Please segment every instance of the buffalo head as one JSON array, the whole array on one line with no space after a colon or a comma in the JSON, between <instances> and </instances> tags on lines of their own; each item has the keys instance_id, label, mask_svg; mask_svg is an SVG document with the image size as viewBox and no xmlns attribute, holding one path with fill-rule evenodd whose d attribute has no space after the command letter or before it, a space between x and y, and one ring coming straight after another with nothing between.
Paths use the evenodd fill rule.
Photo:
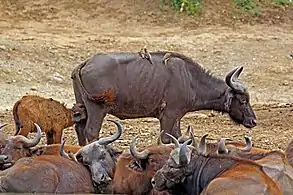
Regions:
<instances>
[{"instance_id":1,"label":"buffalo head","mask_svg":"<svg viewBox=\"0 0 293 195\"><path fill-rule=\"evenodd\" d=\"M178 184L182 183L185 180L188 167L186 166L190 163L192 153L192 149L197 149L198 151L199 152L204 154L206 150L205 141L207 134L202 137L199 148L194 148L187 145L192 141L192 139L186 140L181 146L179 143L177 139L171 135L167 134L172 140L175 144L175 149L172 150L170 154L169 158L167 162L161 169L157 171L151 181L152 185L153 185L154 189L159 190L159 191L172 189L174 187Z\"/></svg>"},{"instance_id":2,"label":"buffalo head","mask_svg":"<svg viewBox=\"0 0 293 195\"><path fill-rule=\"evenodd\" d=\"M98 187L109 184L112 180L114 174L116 162L117 158L121 152L112 148L109 144L115 141L121 136L122 132L122 127L120 123L112 120L107 120L116 124L118 131L113 135L109 137L104 138L100 138L100 139L89 144L82 148L74 154L74 159L79 162L83 163L83 165L88 167L91 172L93 183ZM68 158L70 156L62 149L61 155Z\"/></svg>"},{"instance_id":3,"label":"buffalo head","mask_svg":"<svg viewBox=\"0 0 293 195\"><path fill-rule=\"evenodd\" d=\"M226 98L225 109L228 113L230 117L234 122L238 124L242 124L246 127L248 128L252 128L256 126L256 117L254 112L250 104L250 97L244 85L242 84L237 80L239 76L243 69L243 67L239 67L234 69L229 73L228 73L225 80L227 85L229 86L229 90L226 93Z\"/></svg>"},{"instance_id":4,"label":"buffalo head","mask_svg":"<svg viewBox=\"0 0 293 195\"><path fill-rule=\"evenodd\" d=\"M11 166L12 165L19 159L23 157L30 156L31 156L31 153L30 148L35 146L40 142L42 134L42 130L41 129L38 125L34 123L36 127L37 131L36 137L33 139L29 139L21 135L11 136L8 137L8 140L6 145L2 151L1 155L0 156L0 164L7 166Z\"/></svg>"},{"instance_id":5,"label":"buffalo head","mask_svg":"<svg viewBox=\"0 0 293 195\"><path fill-rule=\"evenodd\" d=\"M79 103L76 104L75 103L71 110L72 114L72 120L77 123L83 120L86 120L87 116L86 109L84 105Z\"/></svg>"},{"instance_id":6,"label":"buffalo head","mask_svg":"<svg viewBox=\"0 0 293 195\"><path fill-rule=\"evenodd\" d=\"M2 128L8 125L6 122L5 124L1 124L0 127L0 151L2 152L3 149L7 143L7 136L8 138L7 134L5 134L2 130Z\"/></svg>"}]
</instances>

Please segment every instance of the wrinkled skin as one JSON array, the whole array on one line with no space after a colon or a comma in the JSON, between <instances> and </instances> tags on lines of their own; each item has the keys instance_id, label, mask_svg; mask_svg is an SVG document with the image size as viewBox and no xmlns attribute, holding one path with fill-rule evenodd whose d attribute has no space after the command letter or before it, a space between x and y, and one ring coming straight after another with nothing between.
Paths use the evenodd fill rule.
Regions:
<instances>
[{"instance_id":1,"label":"wrinkled skin","mask_svg":"<svg viewBox=\"0 0 293 195\"><path fill-rule=\"evenodd\" d=\"M160 191L163 190L168 190L172 192L172 194L205 195L213 194L217 195L232 194L247 195L245 194L260 195L282 195L280 188L270 177L265 174L262 167L255 163L246 160L224 155L220 156L216 155L202 155L200 150L193 150L187 147L187 144L183 144L180 148L177 147L171 152L170 157L166 164L159 170L156 173L152 180L152 184L156 190Z\"/></svg>"},{"instance_id":2,"label":"wrinkled skin","mask_svg":"<svg viewBox=\"0 0 293 195\"><path fill-rule=\"evenodd\" d=\"M150 52L152 62L136 53L114 53L98 54L89 59L75 68L72 72L73 85L76 102L79 105L84 105L86 112L87 120L81 120L85 114L81 114L76 113L75 121L80 121L76 123L75 129L78 136L79 145L85 145L87 140L89 142L98 138L103 119L107 113L111 114L121 119L127 119L147 117L154 117L160 119L160 129L165 131L178 138L181 134L180 127L180 120L186 113L201 110L213 110L229 114L230 118L237 124L241 124L248 128L253 128L256 124L256 117L250 105L249 94L243 85L238 82L237 79L243 69L242 67L233 70L227 74L225 81L212 76L197 63L191 59L179 53L171 53L170 52ZM169 137L164 134L162 136L163 143L170 143Z\"/></svg>"},{"instance_id":3,"label":"wrinkled skin","mask_svg":"<svg viewBox=\"0 0 293 195\"><path fill-rule=\"evenodd\" d=\"M77 163L68 159L66 159L60 156L46 155L42 155L44 156L27 157L21 159L16 162L15 165L10 168L0 172L0 192L27 193L60 193L64 194L83 193L94 193L94 187L91 178L90 172L81 163Z\"/></svg>"}]
</instances>

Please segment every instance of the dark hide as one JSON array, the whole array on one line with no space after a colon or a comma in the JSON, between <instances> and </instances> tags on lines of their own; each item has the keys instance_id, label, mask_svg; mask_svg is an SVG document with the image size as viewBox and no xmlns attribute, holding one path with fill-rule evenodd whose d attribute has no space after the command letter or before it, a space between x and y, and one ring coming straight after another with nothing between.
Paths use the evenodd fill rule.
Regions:
<instances>
[{"instance_id":1,"label":"dark hide","mask_svg":"<svg viewBox=\"0 0 293 195\"><path fill-rule=\"evenodd\" d=\"M227 170L236 164L237 162L236 160L223 158L213 157L195 156L187 166L183 168L184 167L177 166L175 162L173 163L174 167L170 169L170 167L164 166L160 171L164 172L164 176L168 182L161 185L174 185L170 191L173 195L180 194L186 194L199 195L202 191L210 182L212 180L216 177L221 173ZM158 177L162 175L157 173ZM156 179L158 180L165 181L162 179ZM169 159L169 161L173 161L173 159ZM165 171L164 168L168 168ZM175 185L173 184L178 183Z\"/></svg>"},{"instance_id":2,"label":"dark hide","mask_svg":"<svg viewBox=\"0 0 293 195\"><path fill-rule=\"evenodd\" d=\"M214 110L228 114L234 122L245 126L251 128L256 125L256 118L249 102L249 95L244 87L241 91L230 88L224 81L213 76L190 58L177 53L170 53L169 57L166 61L163 58L167 52L150 52L152 65L148 59L142 57L136 53L101 53L94 56L78 66L72 72L73 86L76 100L76 104L84 104L87 114L87 120L80 120L80 115L73 120L78 122L75 127L80 145L86 145L86 140L90 142L98 138L103 119L107 113L111 114L121 119L128 119L146 117L154 117L160 119L160 129L173 135L178 138L181 134L180 129L180 120L186 113L199 110ZM169 138L164 133L162 136L163 143L169 143ZM238 74L243 70L240 67Z\"/></svg>"}]
</instances>

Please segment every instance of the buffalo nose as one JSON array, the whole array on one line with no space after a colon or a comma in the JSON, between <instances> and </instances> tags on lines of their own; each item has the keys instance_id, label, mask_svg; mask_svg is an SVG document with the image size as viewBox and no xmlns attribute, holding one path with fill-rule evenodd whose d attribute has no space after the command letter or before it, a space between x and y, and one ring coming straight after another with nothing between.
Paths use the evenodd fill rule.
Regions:
<instances>
[{"instance_id":1,"label":"buffalo nose","mask_svg":"<svg viewBox=\"0 0 293 195\"><path fill-rule=\"evenodd\" d=\"M155 186L155 182L156 183L153 177L151 180L152 187L153 186Z\"/></svg>"},{"instance_id":2,"label":"buffalo nose","mask_svg":"<svg viewBox=\"0 0 293 195\"><path fill-rule=\"evenodd\" d=\"M255 126L256 126L257 122L256 123L256 119L252 119L251 122L252 125Z\"/></svg>"},{"instance_id":3,"label":"buffalo nose","mask_svg":"<svg viewBox=\"0 0 293 195\"><path fill-rule=\"evenodd\" d=\"M5 155L0 155L0 163L4 163L8 161L9 157Z\"/></svg>"}]
</instances>

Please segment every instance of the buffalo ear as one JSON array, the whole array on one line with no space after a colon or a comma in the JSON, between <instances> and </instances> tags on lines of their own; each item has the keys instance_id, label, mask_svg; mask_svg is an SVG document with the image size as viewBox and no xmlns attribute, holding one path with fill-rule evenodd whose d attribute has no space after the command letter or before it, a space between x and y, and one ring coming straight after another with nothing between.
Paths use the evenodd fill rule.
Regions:
<instances>
[{"instance_id":1,"label":"buffalo ear","mask_svg":"<svg viewBox=\"0 0 293 195\"><path fill-rule=\"evenodd\" d=\"M129 168L130 168L136 171L142 172L143 170L142 161L138 159L139 160L135 160L133 161L129 164Z\"/></svg>"},{"instance_id":2,"label":"buffalo ear","mask_svg":"<svg viewBox=\"0 0 293 195\"><path fill-rule=\"evenodd\" d=\"M34 148L29 148L29 152L31 156L39 156L44 154L44 152L45 152L43 147L32 147Z\"/></svg>"},{"instance_id":3,"label":"buffalo ear","mask_svg":"<svg viewBox=\"0 0 293 195\"><path fill-rule=\"evenodd\" d=\"M111 148L109 148L109 153L111 156L112 157L116 160L117 160L122 153L123 151L117 149Z\"/></svg>"}]
</instances>

